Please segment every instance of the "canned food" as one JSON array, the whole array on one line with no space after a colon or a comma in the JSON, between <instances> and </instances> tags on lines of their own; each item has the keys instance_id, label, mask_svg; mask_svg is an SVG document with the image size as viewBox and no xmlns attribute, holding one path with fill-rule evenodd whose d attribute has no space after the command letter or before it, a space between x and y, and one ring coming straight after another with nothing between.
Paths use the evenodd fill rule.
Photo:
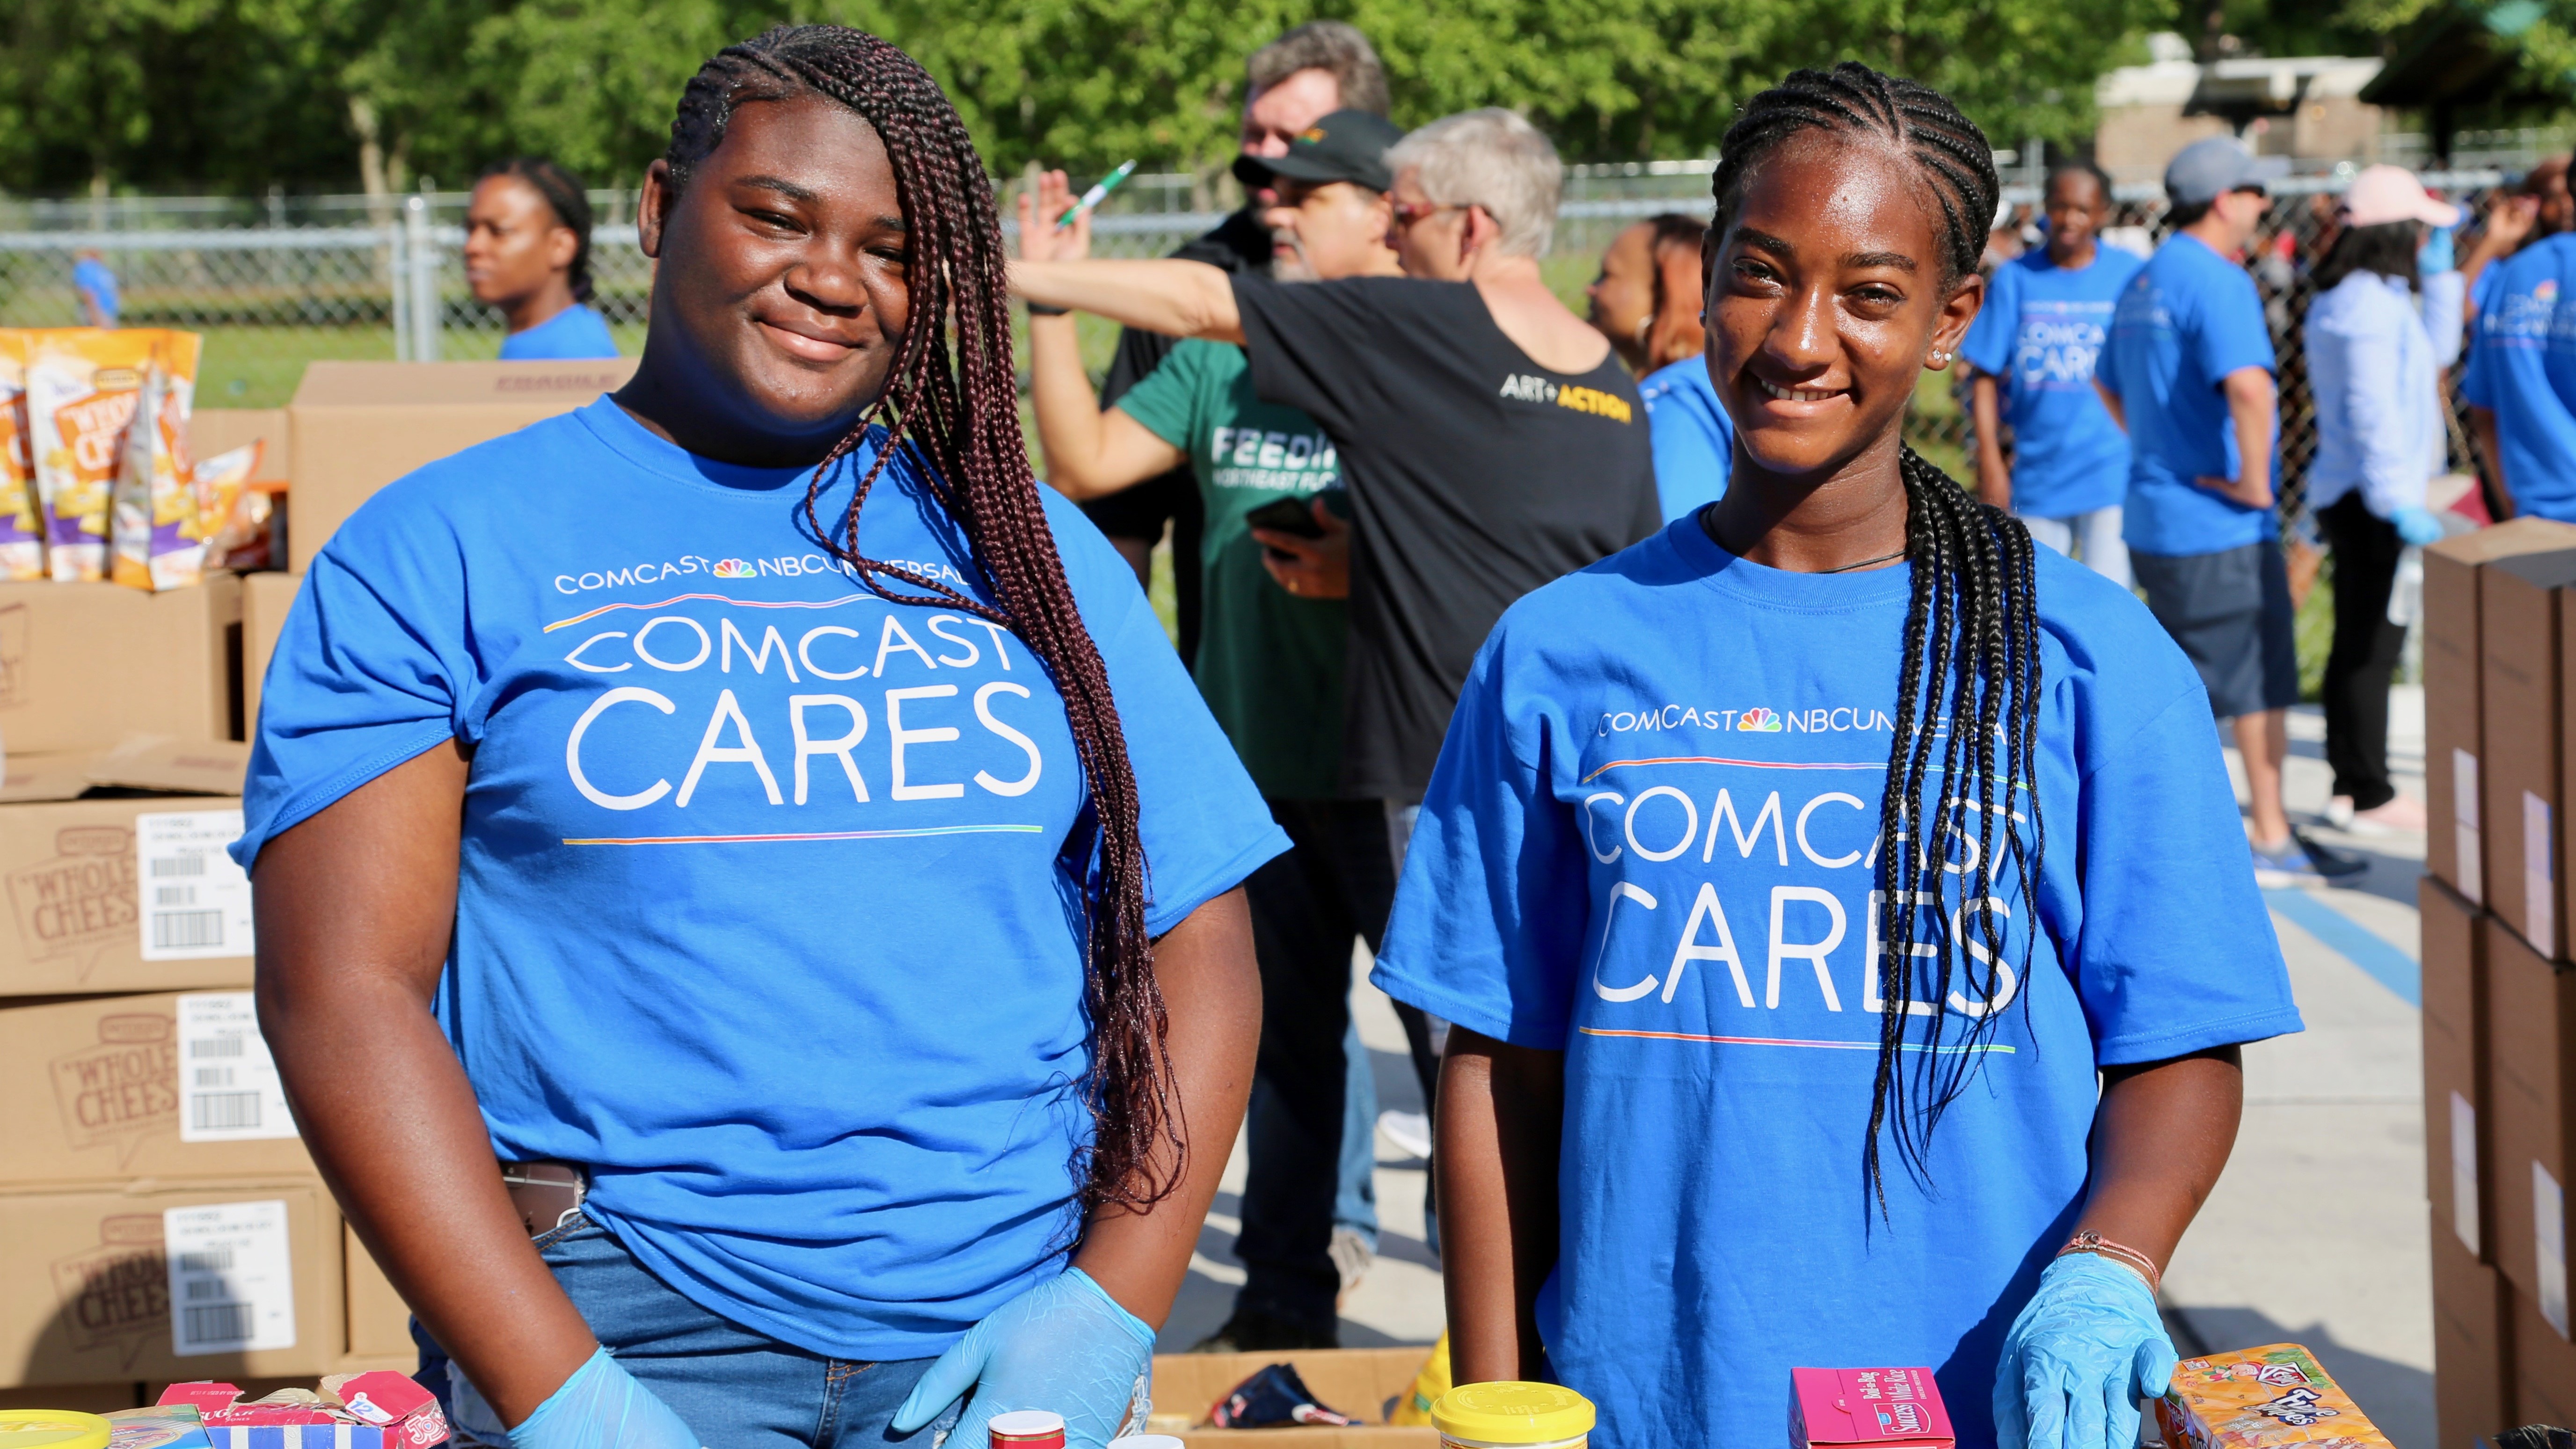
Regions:
<instances>
[{"instance_id":1,"label":"canned food","mask_svg":"<svg viewBox=\"0 0 2576 1449\"><path fill-rule=\"evenodd\" d=\"M991 1449L1065 1449L1066 1441L1065 1421L1060 1414L1036 1409L999 1413L989 1421L988 1430Z\"/></svg>"},{"instance_id":2,"label":"canned food","mask_svg":"<svg viewBox=\"0 0 2576 1449\"><path fill-rule=\"evenodd\" d=\"M1446 1449L1585 1449L1597 1416L1593 1404L1580 1394L1558 1385L1510 1381L1467 1384L1451 1388L1433 1404L1430 1415Z\"/></svg>"}]
</instances>

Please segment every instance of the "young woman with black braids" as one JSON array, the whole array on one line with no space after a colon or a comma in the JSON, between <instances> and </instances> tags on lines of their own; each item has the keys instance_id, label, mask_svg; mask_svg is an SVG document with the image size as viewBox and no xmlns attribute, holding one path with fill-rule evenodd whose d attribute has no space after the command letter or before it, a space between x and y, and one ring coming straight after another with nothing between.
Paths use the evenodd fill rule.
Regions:
<instances>
[{"instance_id":1,"label":"young woman with black braids","mask_svg":"<svg viewBox=\"0 0 2576 1449\"><path fill-rule=\"evenodd\" d=\"M367 503L314 561L267 682L238 856L254 871L262 1017L305 1137L356 1229L454 1363L455 1419L478 1438L529 1449L882 1444L948 1426L974 1446L994 1411L1050 1408L1092 1449L1128 1419L1245 1104L1258 1030L1258 982L1238 883L1286 844L1192 687L1126 565L1072 507L1033 484L1017 420L998 219L984 169L938 86L900 51L855 30L809 25L726 49L691 81L643 192L642 247L658 261L646 355L616 396L425 468Z\"/></svg>"},{"instance_id":2,"label":"young woman with black braids","mask_svg":"<svg viewBox=\"0 0 2576 1449\"><path fill-rule=\"evenodd\" d=\"M1512 608L1478 657L1431 784L1375 979L1394 996L1454 1022L1439 1098L1440 1196L1454 1368L1460 1382L1555 1375L1599 1404L1603 1449L1775 1441L1793 1366L1934 1365L1962 1446L2125 1449L2174 1362L2151 1286L2229 1154L2241 1102L2237 1044L2299 1028L2196 674L2127 593L2045 548L1901 444L1902 417L1925 368L1947 368L1982 299L1975 269L1998 187L1986 141L1941 95L1849 63L1795 74L1750 102L1724 141L1708 260L1707 368L1737 431L1731 484L1720 501Z\"/></svg>"},{"instance_id":3,"label":"young woman with black braids","mask_svg":"<svg viewBox=\"0 0 2576 1449\"><path fill-rule=\"evenodd\" d=\"M606 321L590 304L594 296L590 270L592 214L579 178L553 161L522 157L493 164L478 178L468 206L463 257L468 286L477 300L502 312L508 331L499 353L503 360L589 359L619 356Z\"/></svg>"}]
</instances>

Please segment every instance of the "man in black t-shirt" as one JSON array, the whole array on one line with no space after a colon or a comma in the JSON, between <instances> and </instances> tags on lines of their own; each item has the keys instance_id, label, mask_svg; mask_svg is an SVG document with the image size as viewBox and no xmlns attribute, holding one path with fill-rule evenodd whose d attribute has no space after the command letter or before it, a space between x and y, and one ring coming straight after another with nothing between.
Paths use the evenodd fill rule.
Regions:
<instances>
[{"instance_id":1,"label":"man in black t-shirt","mask_svg":"<svg viewBox=\"0 0 2576 1449\"><path fill-rule=\"evenodd\" d=\"M1503 610L1528 591L1649 536L1661 526L1646 420L1635 387L1601 336L1555 298L1538 271L1552 226L1562 173L1551 145L1516 114L1487 109L1450 117L1415 132L1391 152L1396 245L1407 275L1286 286L1181 260L1013 263L1013 288L1035 301L1096 312L1140 328L1244 343L1261 397L1308 411L1334 440L1353 505L1352 633L1343 771L1345 796L1386 800L1400 840L1422 795L1472 659Z\"/></svg>"},{"instance_id":2,"label":"man in black t-shirt","mask_svg":"<svg viewBox=\"0 0 2576 1449\"><path fill-rule=\"evenodd\" d=\"M1274 159L1286 154L1291 139L1329 113L1349 107L1384 117L1390 106L1382 63L1361 31L1343 22L1319 21L1293 28L1252 54L1247 61L1240 158ZM1151 552L1170 523L1181 657L1194 662L1201 620L1202 585L1199 552L1204 507L1191 469L1184 466L1121 492L1081 505L1145 581ZM1248 202L1213 229L1179 248L1172 257L1211 265L1230 273L1271 274L1274 237L1261 213L1276 202L1264 172L1255 169L1247 180ZM1178 338L1130 326L1122 332L1099 398L1104 410L1159 366ZM1247 175L1239 158L1236 175Z\"/></svg>"}]
</instances>

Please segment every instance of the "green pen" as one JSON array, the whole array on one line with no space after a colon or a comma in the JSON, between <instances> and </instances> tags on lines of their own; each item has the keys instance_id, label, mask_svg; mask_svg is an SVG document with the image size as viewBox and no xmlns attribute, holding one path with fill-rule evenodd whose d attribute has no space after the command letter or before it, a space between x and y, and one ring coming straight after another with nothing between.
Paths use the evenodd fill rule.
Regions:
<instances>
[{"instance_id":1,"label":"green pen","mask_svg":"<svg viewBox=\"0 0 2576 1449\"><path fill-rule=\"evenodd\" d=\"M1078 215L1092 210L1132 173L1138 164L1136 159L1131 158L1085 192L1075 207L1067 211L1059 220L1055 229L1061 231L1070 227Z\"/></svg>"}]
</instances>

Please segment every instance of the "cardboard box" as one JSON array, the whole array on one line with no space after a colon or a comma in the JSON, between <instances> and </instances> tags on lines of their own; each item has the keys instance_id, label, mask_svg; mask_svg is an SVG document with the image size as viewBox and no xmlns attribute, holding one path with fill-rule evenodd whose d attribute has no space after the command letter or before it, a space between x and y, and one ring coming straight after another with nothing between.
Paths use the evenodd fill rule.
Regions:
<instances>
[{"instance_id":1,"label":"cardboard box","mask_svg":"<svg viewBox=\"0 0 2576 1449\"><path fill-rule=\"evenodd\" d=\"M155 735L129 736L104 753L91 757L85 767L86 777L93 785L178 795L239 796L244 786L252 746L242 741L183 741Z\"/></svg>"},{"instance_id":2,"label":"cardboard box","mask_svg":"<svg viewBox=\"0 0 2576 1449\"><path fill-rule=\"evenodd\" d=\"M2557 841L2564 812L2561 779L2561 655L2557 590L2576 581L2576 550L2498 559L2481 570L2482 723L2481 800L2484 904L2545 956L2563 955Z\"/></svg>"},{"instance_id":3,"label":"cardboard box","mask_svg":"<svg viewBox=\"0 0 2576 1449\"><path fill-rule=\"evenodd\" d=\"M2478 909L2429 874L2419 882L2424 1090L2428 1184L2437 1234L2447 1235L2480 1262L2493 1239L2492 1090L2489 1080L2485 973L2479 947Z\"/></svg>"},{"instance_id":4,"label":"cardboard box","mask_svg":"<svg viewBox=\"0 0 2576 1449\"><path fill-rule=\"evenodd\" d=\"M1312 1350L1262 1353L1157 1355L1153 1362L1154 1432L1179 1435L1190 1449L1246 1449L1252 1445L1275 1444L1282 1449L1437 1449L1438 1433L1429 1426L1389 1426L1385 1421L1397 1397L1407 1392L1432 1351L1430 1345L1387 1349ZM1348 1427L1305 1427L1228 1430L1205 1427L1211 1408L1237 1385L1271 1363L1289 1362L1323 1406L1364 1422ZM1164 1426L1185 1415L1190 1427Z\"/></svg>"},{"instance_id":5,"label":"cardboard box","mask_svg":"<svg viewBox=\"0 0 2576 1449\"><path fill-rule=\"evenodd\" d=\"M0 804L64 801L76 799L94 787L87 772L97 757L93 751L42 754L10 753L0 771Z\"/></svg>"},{"instance_id":6,"label":"cardboard box","mask_svg":"<svg viewBox=\"0 0 2576 1449\"><path fill-rule=\"evenodd\" d=\"M288 482L292 476L288 415L284 409L211 408L199 406L189 423L189 454L192 459L210 458L256 441L261 445L260 464L250 480L253 484Z\"/></svg>"},{"instance_id":7,"label":"cardboard box","mask_svg":"<svg viewBox=\"0 0 2576 1449\"><path fill-rule=\"evenodd\" d=\"M2544 1321L2530 1296L2507 1285L2504 1295L2509 1299L2508 1328L2512 1344L2513 1382L2512 1424L2565 1425L2576 1422L2576 1348Z\"/></svg>"},{"instance_id":8,"label":"cardboard box","mask_svg":"<svg viewBox=\"0 0 2576 1449\"><path fill-rule=\"evenodd\" d=\"M0 1115L0 1185L95 1182L127 1177L298 1177L315 1171L298 1135L245 991L82 998L28 1005L0 1005L0 1098L15 1109Z\"/></svg>"},{"instance_id":9,"label":"cardboard box","mask_svg":"<svg viewBox=\"0 0 2576 1449\"><path fill-rule=\"evenodd\" d=\"M303 1177L200 1180L144 1179L122 1187L12 1189L0 1192L0 1239L11 1246L0 1258L0 1387L97 1383L115 1380L258 1376L315 1377L332 1366L341 1337L340 1220L321 1182Z\"/></svg>"},{"instance_id":10,"label":"cardboard box","mask_svg":"<svg viewBox=\"0 0 2576 1449\"><path fill-rule=\"evenodd\" d=\"M344 1229L343 1249L347 1307L345 1354L352 1359L396 1359L417 1363L418 1348L409 1331L411 1311L352 1229Z\"/></svg>"},{"instance_id":11,"label":"cardboard box","mask_svg":"<svg viewBox=\"0 0 2576 1449\"><path fill-rule=\"evenodd\" d=\"M581 361L428 363L320 361L309 364L288 411L296 475L289 496L289 570L300 575L332 534L374 491L425 464L591 402L623 385L637 366L634 358Z\"/></svg>"},{"instance_id":12,"label":"cardboard box","mask_svg":"<svg viewBox=\"0 0 2576 1449\"><path fill-rule=\"evenodd\" d=\"M285 621L299 592L302 575L277 572L261 572L243 576L242 631L242 690L245 739L255 739L261 688Z\"/></svg>"},{"instance_id":13,"label":"cardboard box","mask_svg":"<svg viewBox=\"0 0 2576 1449\"><path fill-rule=\"evenodd\" d=\"M2428 814L2433 826L2428 837L2427 869L2474 903L2483 902L2480 793L2476 776L2481 753L2480 622L2480 566L2491 561L2520 554L2576 548L2576 526L2530 516L2444 540L2423 550L2423 669L2427 706L2426 777Z\"/></svg>"},{"instance_id":14,"label":"cardboard box","mask_svg":"<svg viewBox=\"0 0 2576 1449\"><path fill-rule=\"evenodd\" d=\"M116 1381L97 1384L0 1389L0 1410L19 1409L69 1410L77 1412L104 1414L140 1407L143 1403L146 1385L140 1381Z\"/></svg>"},{"instance_id":15,"label":"cardboard box","mask_svg":"<svg viewBox=\"0 0 2576 1449\"><path fill-rule=\"evenodd\" d=\"M134 732L191 740L240 739L238 704L240 583L230 574L215 574L199 586L152 594L110 583L0 582L0 739L10 751L37 754L94 750Z\"/></svg>"},{"instance_id":16,"label":"cardboard box","mask_svg":"<svg viewBox=\"0 0 2576 1449\"><path fill-rule=\"evenodd\" d=\"M247 881L214 844L227 827L238 833L240 802L234 797L103 798L0 806L0 892L7 914L0 917L0 997L250 987L253 968Z\"/></svg>"},{"instance_id":17,"label":"cardboard box","mask_svg":"<svg viewBox=\"0 0 2576 1449\"><path fill-rule=\"evenodd\" d=\"M2519 1421L2511 1419L2513 1383L2508 1289L2492 1267L2480 1262L2437 1222L2433 1230L2432 1255L2437 1449L2476 1449Z\"/></svg>"},{"instance_id":18,"label":"cardboard box","mask_svg":"<svg viewBox=\"0 0 2576 1449\"><path fill-rule=\"evenodd\" d=\"M2569 1323L2564 1196L2569 1173L2567 1093L2570 1083L2568 1048L2576 1043L2576 970L2541 958L2519 935L2490 914L2478 923L2488 983L2492 1110L2494 1238L2485 1255L2565 1339Z\"/></svg>"}]
</instances>

